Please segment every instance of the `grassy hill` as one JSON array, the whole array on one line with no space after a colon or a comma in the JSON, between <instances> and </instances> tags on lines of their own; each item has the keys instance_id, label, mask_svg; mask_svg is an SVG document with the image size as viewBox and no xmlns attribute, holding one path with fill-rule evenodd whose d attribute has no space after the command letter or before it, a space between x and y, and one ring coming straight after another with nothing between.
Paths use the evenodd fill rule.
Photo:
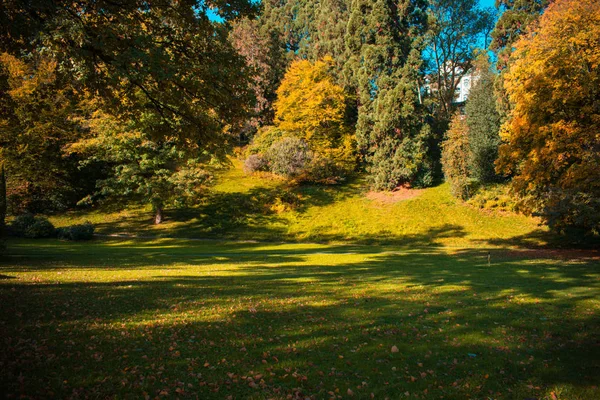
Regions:
<instances>
[{"instance_id":1,"label":"grassy hill","mask_svg":"<svg viewBox=\"0 0 600 400\"><path fill-rule=\"evenodd\" d=\"M487 212L465 205L451 197L447 184L427 189L387 194L383 193L369 193L366 183L359 178L345 184L333 186L305 185L293 186L271 177L248 176L244 174L238 161L234 161L233 169L217 173L216 184L197 207L177 210L167 210L167 220L161 226L153 226L151 209L138 207L121 210L102 209L83 212L72 212L50 218L57 227L89 220L95 224L99 234L112 234L116 233L179 238L201 238L286 241L373 243L391 244L463 246L475 247L486 246L536 246L545 244L551 238L546 229L541 227L537 219L518 215Z\"/></svg>"}]
</instances>

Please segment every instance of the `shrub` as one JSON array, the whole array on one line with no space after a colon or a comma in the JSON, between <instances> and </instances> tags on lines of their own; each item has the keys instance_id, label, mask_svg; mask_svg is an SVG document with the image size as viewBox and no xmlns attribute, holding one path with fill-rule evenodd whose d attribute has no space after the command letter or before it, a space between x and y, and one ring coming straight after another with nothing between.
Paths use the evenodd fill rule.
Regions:
<instances>
[{"instance_id":1,"label":"shrub","mask_svg":"<svg viewBox=\"0 0 600 400\"><path fill-rule=\"evenodd\" d=\"M315 182L329 184L335 184L344 180L348 173L348 172L342 165L327 157L319 156L315 156L311 162L307 167L306 176L307 179Z\"/></svg>"},{"instance_id":2,"label":"shrub","mask_svg":"<svg viewBox=\"0 0 600 400\"><path fill-rule=\"evenodd\" d=\"M24 236L28 238L49 238L55 236L56 230L52 223L43 217L35 217L33 224L28 227L25 231Z\"/></svg>"},{"instance_id":3,"label":"shrub","mask_svg":"<svg viewBox=\"0 0 600 400\"><path fill-rule=\"evenodd\" d=\"M37 216L37 217L32 214L27 213L15 217L10 227L13 235L21 237L34 238L45 238L52 237L56 234L56 230L52 224L45 217Z\"/></svg>"},{"instance_id":4,"label":"shrub","mask_svg":"<svg viewBox=\"0 0 600 400\"><path fill-rule=\"evenodd\" d=\"M442 165L445 178L449 182L452 194L456 197L464 200L469 198L471 193L471 180L469 176L469 164L470 150L468 133L468 129L464 117L457 113L453 118L445 140L442 145Z\"/></svg>"},{"instance_id":5,"label":"shrub","mask_svg":"<svg viewBox=\"0 0 600 400\"><path fill-rule=\"evenodd\" d=\"M95 228L90 222L86 222L83 224L79 224L61 228L58 229L58 235L59 239L75 241L88 240L92 240Z\"/></svg>"},{"instance_id":6,"label":"shrub","mask_svg":"<svg viewBox=\"0 0 600 400\"><path fill-rule=\"evenodd\" d=\"M502 211L507 212L514 212L518 211L518 203L514 196L510 191L510 186L499 184L481 188L477 192L468 202L470 204L478 208Z\"/></svg>"},{"instance_id":7,"label":"shrub","mask_svg":"<svg viewBox=\"0 0 600 400\"><path fill-rule=\"evenodd\" d=\"M266 154L271 172L289 178L295 178L305 173L312 159L312 153L309 149L307 143L301 139L293 137L286 137L274 143Z\"/></svg>"},{"instance_id":8,"label":"shrub","mask_svg":"<svg viewBox=\"0 0 600 400\"><path fill-rule=\"evenodd\" d=\"M244 171L249 174L261 171L268 171L268 162L264 158L264 157L258 154L252 154L244 161Z\"/></svg>"},{"instance_id":9,"label":"shrub","mask_svg":"<svg viewBox=\"0 0 600 400\"><path fill-rule=\"evenodd\" d=\"M11 233L16 236L24 236L28 228L32 226L35 222L35 215L28 213L22 214L15 217L10 226Z\"/></svg>"},{"instance_id":10,"label":"shrub","mask_svg":"<svg viewBox=\"0 0 600 400\"><path fill-rule=\"evenodd\" d=\"M265 126L260 128L252 140L246 151L248 155L257 154L263 154L267 153L273 144L283 138L286 133L280 129L273 126Z\"/></svg>"}]
</instances>

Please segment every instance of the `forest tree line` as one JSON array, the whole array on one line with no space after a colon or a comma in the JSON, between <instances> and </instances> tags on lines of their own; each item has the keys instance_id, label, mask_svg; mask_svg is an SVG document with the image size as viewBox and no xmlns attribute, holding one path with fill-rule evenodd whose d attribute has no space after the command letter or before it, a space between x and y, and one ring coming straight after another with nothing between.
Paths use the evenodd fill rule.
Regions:
<instances>
[{"instance_id":1,"label":"forest tree line","mask_svg":"<svg viewBox=\"0 0 600 400\"><path fill-rule=\"evenodd\" d=\"M375 190L392 190L400 186L425 187L447 180L454 195L464 200L491 183L507 184L523 212L540 215L556 231L598 234L600 229L600 4L593 0L498 0L496 9L479 9L477 0L292 0L133 1L122 3L104 0L78 2L6 0L0 6L0 159L1 165L0 214L42 213L110 200L151 204L160 223L164 207L193 204L205 191L214 168L225 163L234 146L245 145L245 167L249 172L268 171L292 179L334 184L361 170ZM467 73L474 78L468 102L456 103L456 90Z\"/></svg>"}]
</instances>

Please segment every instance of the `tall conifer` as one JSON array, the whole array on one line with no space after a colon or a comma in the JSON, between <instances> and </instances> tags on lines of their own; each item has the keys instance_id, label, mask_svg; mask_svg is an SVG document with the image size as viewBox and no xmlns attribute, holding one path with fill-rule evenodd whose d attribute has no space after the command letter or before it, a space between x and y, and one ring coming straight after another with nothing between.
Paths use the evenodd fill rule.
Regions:
<instances>
[{"instance_id":1,"label":"tall conifer","mask_svg":"<svg viewBox=\"0 0 600 400\"><path fill-rule=\"evenodd\" d=\"M356 132L359 148L367 161L369 178L373 187L377 189L392 189L403 184L428 184L426 161L427 141L429 134L418 99L418 75L421 63L422 35L426 27L425 2L420 0L403 0L399 2L384 0L354 0L352 4L346 39L349 56L347 70L356 86L359 100Z\"/></svg>"}]
</instances>

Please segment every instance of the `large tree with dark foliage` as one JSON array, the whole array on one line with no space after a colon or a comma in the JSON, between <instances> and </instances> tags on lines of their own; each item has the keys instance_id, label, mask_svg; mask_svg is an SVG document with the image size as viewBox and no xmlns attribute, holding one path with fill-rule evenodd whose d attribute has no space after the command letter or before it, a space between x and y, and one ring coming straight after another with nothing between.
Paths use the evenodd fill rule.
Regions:
<instances>
[{"instance_id":1,"label":"large tree with dark foliage","mask_svg":"<svg viewBox=\"0 0 600 400\"><path fill-rule=\"evenodd\" d=\"M549 0L496 0L496 7L502 12L491 34L492 38L490 45L490 49L496 52L498 60L497 62L500 69L504 69L513 50L513 45L519 38L522 34L526 32L531 23L537 20L549 3Z\"/></svg>"},{"instance_id":2,"label":"large tree with dark foliage","mask_svg":"<svg viewBox=\"0 0 600 400\"><path fill-rule=\"evenodd\" d=\"M359 148L366 160L370 182L376 189L392 189L403 184L429 184L426 162L428 130L418 98L419 85L418 78L421 62L422 39L426 26L425 2L407 0L398 2L382 1L353 0L346 39L349 56L348 63L352 80L358 92L358 116L356 135Z\"/></svg>"},{"instance_id":3,"label":"large tree with dark foliage","mask_svg":"<svg viewBox=\"0 0 600 400\"><path fill-rule=\"evenodd\" d=\"M465 106L466 119L470 150L470 176L481 183L491 183L498 179L495 169L495 164L498 154L498 147L500 143L500 116L496 108L496 98L494 94L494 86L497 76L491 69L487 54L481 54L478 58L474 72L476 81L470 92L468 101Z\"/></svg>"},{"instance_id":4,"label":"large tree with dark foliage","mask_svg":"<svg viewBox=\"0 0 600 400\"><path fill-rule=\"evenodd\" d=\"M246 64L227 40L231 20L254 13L256 7L246 0L220 1L198 1L192 0L156 2L141 1L115 2L106 0L77 2L6 0L0 6L0 51L20 61L41 60L53 66L56 78L64 82L60 88L68 87L72 92L65 101L78 103L82 99L93 99L98 108L124 122L143 121L143 132L159 144L176 139L180 146L188 146L213 155L224 155L230 135L240 126L251 104L252 97ZM216 10L225 22L219 23L209 20L208 8ZM75 110L79 121L85 119L84 110ZM74 111L68 110L69 117L61 120L71 123Z\"/></svg>"}]
</instances>

